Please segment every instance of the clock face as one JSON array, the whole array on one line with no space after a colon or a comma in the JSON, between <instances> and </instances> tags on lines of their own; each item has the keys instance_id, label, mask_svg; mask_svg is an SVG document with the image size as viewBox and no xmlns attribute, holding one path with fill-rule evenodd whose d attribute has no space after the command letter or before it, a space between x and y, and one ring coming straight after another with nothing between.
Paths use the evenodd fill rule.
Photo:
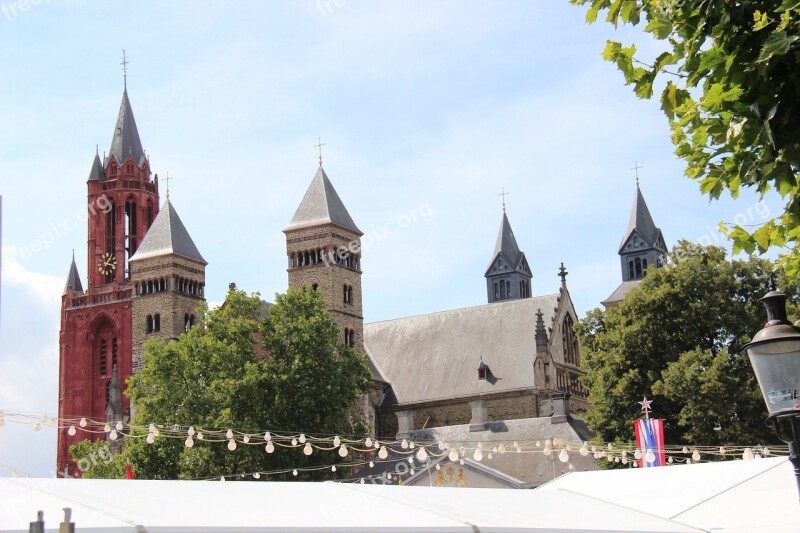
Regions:
<instances>
[{"instance_id":1,"label":"clock face","mask_svg":"<svg viewBox=\"0 0 800 533\"><path fill-rule=\"evenodd\" d=\"M108 252L101 256L98 262L98 270L101 274L108 275L112 273L116 268L116 257L112 253Z\"/></svg>"}]
</instances>

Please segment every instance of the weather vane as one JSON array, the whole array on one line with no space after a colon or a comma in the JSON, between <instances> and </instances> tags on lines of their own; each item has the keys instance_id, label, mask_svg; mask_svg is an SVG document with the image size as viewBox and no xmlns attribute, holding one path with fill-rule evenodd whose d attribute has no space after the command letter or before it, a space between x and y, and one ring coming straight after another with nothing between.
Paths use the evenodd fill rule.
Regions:
<instances>
[{"instance_id":1,"label":"weather vane","mask_svg":"<svg viewBox=\"0 0 800 533\"><path fill-rule=\"evenodd\" d=\"M642 401L636 403L638 403L641 407L641 411L645 412L646 419L650 420L649 419L649 414L652 410L650 406L652 405L653 400L649 400L644 396Z\"/></svg>"},{"instance_id":2,"label":"weather vane","mask_svg":"<svg viewBox=\"0 0 800 533\"><path fill-rule=\"evenodd\" d=\"M126 51L123 47L122 52L123 50L123 60L121 64L123 68L124 84L125 90L127 87L127 66L130 62L127 59L126 55Z\"/></svg>"},{"instance_id":3,"label":"weather vane","mask_svg":"<svg viewBox=\"0 0 800 533\"><path fill-rule=\"evenodd\" d=\"M322 146L326 145L328 143L322 143L321 141L321 137L318 137L318 145L313 145L319 149L319 161L320 167L322 164Z\"/></svg>"},{"instance_id":4,"label":"weather vane","mask_svg":"<svg viewBox=\"0 0 800 533\"><path fill-rule=\"evenodd\" d=\"M511 194L504 191L504 187L502 188L501 189L501 193L497 195L502 197L502 205L503 211L505 214L506 210L505 196Z\"/></svg>"},{"instance_id":5,"label":"weather vane","mask_svg":"<svg viewBox=\"0 0 800 533\"><path fill-rule=\"evenodd\" d=\"M643 168L643 166L639 166L637 161L635 161L635 166L630 169L635 171L636 181L637 188L639 185L639 181L640 183L638 172L639 169Z\"/></svg>"}]
</instances>

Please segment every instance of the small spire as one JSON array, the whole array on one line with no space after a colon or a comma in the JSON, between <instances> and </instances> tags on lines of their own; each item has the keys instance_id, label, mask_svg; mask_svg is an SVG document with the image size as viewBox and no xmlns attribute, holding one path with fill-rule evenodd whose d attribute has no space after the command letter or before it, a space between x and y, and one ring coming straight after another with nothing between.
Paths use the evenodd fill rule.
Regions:
<instances>
[{"instance_id":1,"label":"small spire","mask_svg":"<svg viewBox=\"0 0 800 533\"><path fill-rule=\"evenodd\" d=\"M565 267L563 262L562 262L559 269L558 276L561 278L562 286L566 286L566 278L568 274L568 272Z\"/></svg>"},{"instance_id":2,"label":"small spire","mask_svg":"<svg viewBox=\"0 0 800 533\"><path fill-rule=\"evenodd\" d=\"M548 343L547 333L544 324L543 318L543 314L540 307L535 314L536 318L535 334L536 348L537 353L539 353L547 351L547 341Z\"/></svg>"},{"instance_id":3,"label":"small spire","mask_svg":"<svg viewBox=\"0 0 800 533\"><path fill-rule=\"evenodd\" d=\"M123 68L124 86L125 89L127 89L127 66L130 62L127 59L126 55L126 51L123 47L122 52L123 50L123 60L121 64Z\"/></svg>"},{"instance_id":4,"label":"small spire","mask_svg":"<svg viewBox=\"0 0 800 533\"><path fill-rule=\"evenodd\" d=\"M326 145L328 143L322 143L321 141L321 137L318 137L318 144L313 146L319 149L319 165L322 166L322 146Z\"/></svg>"},{"instance_id":5,"label":"small spire","mask_svg":"<svg viewBox=\"0 0 800 533\"><path fill-rule=\"evenodd\" d=\"M497 195L502 197L502 207L504 214L506 211L506 207L505 196L509 195L511 193L506 193L503 188L505 187L501 188L501 193Z\"/></svg>"},{"instance_id":6,"label":"small spire","mask_svg":"<svg viewBox=\"0 0 800 533\"><path fill-rule=\"evenodd\" d=\"M170 178L169 176L169 172L167 172L167 177L162 180L165 182L166 192L166 197L168 200L170 196L169 187L169 181L176 178Z\"/></svg>"},{"instance_id":7,"label":"small spire","mask_svg":"<svg viewBox=\"0 0 800 533\"><path fill-rule=\"evenodd\" d=\"M635 171L636 181L636 185L638 189L640 181L639 179L638 170L642 168L643 168L643 166L639 166L637 161L635 161L635 166L630 169Z\"/></svg>"}]
</instances>

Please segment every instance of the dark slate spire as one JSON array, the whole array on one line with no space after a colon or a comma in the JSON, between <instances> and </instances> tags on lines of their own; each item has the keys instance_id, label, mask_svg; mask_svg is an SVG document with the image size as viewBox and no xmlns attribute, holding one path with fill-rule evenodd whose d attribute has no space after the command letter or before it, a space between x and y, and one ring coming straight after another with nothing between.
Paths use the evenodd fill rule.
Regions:
<instances>
[{"instance_id":1,"label":"dark slate spire","mask_svg":"<svg viewBox=\"0 0 800 533\"><path fill-rule=\"evenodd\" d=\"M636 188L636 192L627 229L620 245L620 253L633 232L637 232L646 242L652 246L657 242L660 232L653 220L638 184L637 182Z\"/></svg>"},{"instance_id":2,"label":"dark slate spire","mask_svg":"<svg viewBox=\"0 0 800 533\"><path fill-rule=\"evenodd\" d=\"M134 161L139 165L145 157L133 113L126 89L124 89L123 96L108 156L114 156L118 163L122 163L129 155L133 156Z\"/></svg>"},{"instance_id":3,"label":"dark slate spire","mask_svg":"<svg viewBox=\"0 0 800 533\"><path fill-rule=\"evenodd\" d=\"M106 409L106 422L110 424L122 420L122 397L120 385L119 374L116 363L114 364L112 370L112 376L110 381L108 390L109 398Z\"/></svg>"},{"instance_id":4,"label":"dark slate spire","mask_svg":"<svg viewBox=\"0 0 800 533\"><path fill-rule=\"evenodd\" d=\"M81 280L78 271L74 256L74 253L73 256L63 294L67 294L72 291L73 292L83 292Z\"/></svg>"},{"instance_id":5,"label":"dark slate spire","mask_svg":"<svg viewBox=\"0 0 800 533\"><path fill-rule=\"evenodd\" d=\"M524 253L519 248L504 209L493 255L485 274L487 281L487 295L489 303L502 300L525 298L531 297L531 287L530 282L532 275Z\"/></svg>"},{"instance_id":6,"label":"dark slate spire","mask_svg":"<svg viewBox=\"0 0 800 533\"><path fill-rule=\"evenodd\" d=\"M504 210L493 256L493 262L499 254L503 254L507 260L516 268L519 263L521 253L515 238L506 213Z\"/></svg>"},{"instance_id":7,"label":"dark slate spire","mask_svg":"<svg viewBox=\"0 0 800 533\"><path fill-rule=\"evenodd\" d=\"M102 163L97 152L96 153L88 179L89 181L96 180L101 180L105 179L105 174L103 168Z\"/></svg>"},{"instance_id":8,"label":"dark slate spire","mask_svg":"<svg viewBox=\"0 0 800 533\"><path fill-rule=\"evenodd\" d=\"M283 231L287 231L329 224L334 224L363 236L363 234L356 226L321 165L320 165L290 223Z\"/></svg>"},{"instance_id":9,"label":"dark slate spire","mask_svg":"<svg viewBox=\"0 0 800 533\"><path fill-rule=\"evenodd\" d=\"M162 207L135 253L131 258L131 262L148 258L174 254L206 264L206 262L200 254L189 234L168 198Z\"/></svg>"}]
</instances>

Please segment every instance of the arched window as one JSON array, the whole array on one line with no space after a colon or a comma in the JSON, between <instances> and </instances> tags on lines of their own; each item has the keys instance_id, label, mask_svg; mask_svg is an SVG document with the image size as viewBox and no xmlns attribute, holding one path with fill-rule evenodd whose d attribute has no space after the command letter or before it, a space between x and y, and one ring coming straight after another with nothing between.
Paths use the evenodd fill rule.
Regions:
<instances>
[{"instance_id":1,"label":"arched window","mask_svg":"<svg viewBox=\"0 0 800 533\"><path fill-rule=\"evenodd\" d=\"M116 337L112 339L112 355L111 359L112 369L117 365L117 358L118 354L117 343L117 339Z\"/></svg>"},{"instance_id":2,"label":"arched window","mask_svg":"<svg viewBox=\"0 0 800 533\"><path fill-rule=\"evenodd\" d=\"M629 279L634 279L635 277L634 262L631 260L628 261Z\"/></svg>"},{"instance_id":3,"label":"arched window","mask_svg":"<svg viewBox=\"0 0 800 533\"><path fill-rule=\"evenodd\" d=\"M636 276L635 276L637 279L642 277L642 268L641 259L636 257L635 262L635 268Z\"/></svg>"},{"instance_id":4,"label":"arched window","mask_svg":"<svg viewBox=\"0 0 800 533\"><path fill-rule=\"evenodd\" d=\"M146 217L147 227L150 228L152 224L153 220L153 205L152 200L148 199L146 205L146 211L145 215Z\"/></svg>"},{"instance_id":5,"label":"arched window","mask_svg":"<svg viewBox=\"0 0 800 533\"><path fill-rule=\"evenodd\" d=\"M104 337L100 342L99 357L99 365L100 375L103 376L107 375L107 357L108 345L107 341Z\"/></svg>"},{"instance_id":6,"label":"arched window","mask_svg":"<svg viewBox=\"0 0 800 533\"><path fill-rule=\"evenodd\" d=\"M319 287L317 283L313 283L312 286L312 290L317 291Z\"/></svg>"},{"instance_id":7,"label":"arched window","mask_svg":"<svg viewBox=\"0 0 800 533\"><path fill-rule=\"evenodd\" d=\"M137 205L135 199L129 198L125 203L125 225L124 229L125 241L125 274L128 278L130 274L129 269L129 260L134 254L138 246L137 237Z\"/></svg>"},{"instance_id":8,"label":"arched window","mask_svg":"<svg viewBox=\"0 0 800 533\"><path fill-rule=\"evenodd\" d=\"M116 218L116 210L114 200L109 198L108 201L109 207L106 213L105 224L105 230L106 244L105 249L107 254L108 253L114 256L116 247L116 226L115 222ZM105 283L110 283L113 281L114 271L112 270L105 275Z\"/></svg>"},{"instance_id":9,"label":"arched window","mask_svg":"<svg viewBox=\"0 0 800 533\"><path fill-rule=\"evenodd\" d=\"M154 324L152 315L147 315L146 320L146 333L151 333L153 332Z\"/></svg>"},{"instance_id":10,"label":"arched window","mask_svg":"<svg viewBox=\"0 0 800 533\"><path fill-rule=\"evenodd\" d=\"M510 281L507 280L506 283L506 294L507 298L510 298L511 296L511 285Z\"/></svg>"},{"instance_id":11,"label":"arched window","mask_svg":"<svg viewBox=\"0 0 800 533\"><path fill-rule=\"evenodd\" d=\"M574 323L572 318L569 314L565 316L562 326L562 341L565 363L578 366L580 362L579 359L579 350L578 339L574 331Z\"/></svg>"},{"instance_id":12,"label":"arched window","mask_svg":"<svg viewBox=\"0 0 800 533\"><path fill-rule=\"evenodd\" d=\"M500 299L499 292L499 287L497 282L494 282L493 287L494 285L494 300L498 300Z\"/></svg>"},{"instance_id":13,"label":"arched window","mask_svg":"<svg viewBox=\"0 0 800 533\"><path fill-rule=\"evenodd\" d=\"M647 259L645 258L642 260L643 266L642 265L643 270L643 274L646 273L646 270L648 266Z\"/></svg>"},{"instance_id":14,"label":"arched window","mask_svg":"<svg viewBox=\"0 0 800 533\"><path fill-rule=\"evenodd\" d=\"M159 332L160 330L160 314L155 314L154 316L154 320L153 331L155 332Z\"/></svg>"}]
</instances>

